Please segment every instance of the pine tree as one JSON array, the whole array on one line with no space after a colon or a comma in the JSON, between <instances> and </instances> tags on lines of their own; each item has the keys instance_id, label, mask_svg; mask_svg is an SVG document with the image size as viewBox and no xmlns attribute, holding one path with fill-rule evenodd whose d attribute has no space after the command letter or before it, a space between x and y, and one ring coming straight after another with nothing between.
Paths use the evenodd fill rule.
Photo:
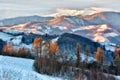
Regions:
<instances>
[{"instance_id":1,"label":"pine tree","mask_svg":"<svg viewBox=\"0 0 120 80\"><path fill-rule=\"evenodd\" d=\"M85 61L83 63L83 67L87 67L88 59L89 56L91 51L90 50L90 46L87 45L85 49L85 56L86 54Z\"/></svg>"},{"instance_id":2,"label":"pine tree","mask_svg":"<svg viewBox=\"0 0 120 80\"><path fill-rule=\"evenodd\" d=\"M90 50L90 46L87 45L86 48L85 53L86 57L85 61L88 62L88 58L91 52Z\"/></svg>"},{"instance_id":3,"label":"pine tree","mask_svg":"<svg viewBox=\"0 0 120 80\"><path fill-rule=\"evenodd\" d=\"M77 59L76 60L76 67L79 67L80 66L80 62L81 58L80 55L81 51L81 47L79 43L77 43L76 51L76 55Z\"/></svg>"}]
</instances>

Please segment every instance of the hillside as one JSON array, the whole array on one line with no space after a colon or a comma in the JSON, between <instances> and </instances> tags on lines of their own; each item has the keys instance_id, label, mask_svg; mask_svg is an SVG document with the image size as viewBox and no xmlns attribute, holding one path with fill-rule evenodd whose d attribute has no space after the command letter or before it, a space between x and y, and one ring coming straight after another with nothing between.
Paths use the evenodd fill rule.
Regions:
<instances>
[{"instance_id":1,"label":"hillside","mask_svg":"<svg viewBox=\"0 0 120 80\"><path fill-rule=\"evenodd\" d=\"M98 46L99 48L100 44L89 39L79 35L67 33L65 33L59 36L60 35L44 35L28 34L21 34L18 36L14 36L14 35L1 32L0 31L1 36L0 34L0 39L7 42L6 43L10 42L8 41L12 41L14 45L15 50L16 49L21 47L25 47L29 49L31 52L32 48L32 44L33 40L37 37L42 37L43 39L43 41L45 41L49 39L52 41L57 41L59 46L60 51L67 51L69 55L70 57L70 55L75 56L75 47L77 42L79 42L81 44L83 51L88 44L91 48L91 51L93 54L94 50L95 52ZM2 48L0 49L1 51L2 49ZM7 37L2 37L5 36Z\"/></svg>"},{"instance_id":2,"label":"hillside","mask_svg":"<svg viewBox=\"0 0 120 80\"><path fill-rule=\"evenodd\" d=\"M55 34L60 35L67 32L67 33L71 33L83 36L84 37L88 38L96 42L109 42L114 43L120 45L120 39L119 41L120 35L120 27L119 29L120 13L118 12L101 12L99 13L95 13L90 15L86 15L68 16L50 17L31 16L25 17L20 17L8 19L1 20L0 23L2 24L0 28L0 30L5 31L3 32L14 34L31 33L37 34L44 35L44 34L55 35Z\"/></svg>"},{"instance_id":3,"label":"hillside","mask_svg":"<svg viewBox=\"0 0 120 80\"><path fill-rule=\"evenodd\" d=\"M40 74L34 71L33 66L34 60L28 59L16 58L14 57L0 56L0 80L61 80L61 79L53 77L52 77L45 75Z\"/></svg>"}]
</instances>

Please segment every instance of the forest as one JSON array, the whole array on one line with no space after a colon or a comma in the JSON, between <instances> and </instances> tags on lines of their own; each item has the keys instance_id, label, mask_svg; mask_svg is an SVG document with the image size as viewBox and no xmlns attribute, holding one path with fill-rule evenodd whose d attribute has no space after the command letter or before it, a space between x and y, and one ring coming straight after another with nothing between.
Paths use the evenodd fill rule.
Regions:
<instances>
[{"instance_id":1,"label":"forest","mask_svg":"<svg viewBox=\"0 0 120 80\"><path fill-rule=\"evenodd\" d=\"M27 58L35 59L34 65L33 65L35 70L39 73L44 74L60 77L63 77L63 80L65 79L74 80L76 79L81 80L86 78L89 80L115 80L114 76L111 75L120 75L120 51L118 46L117 45L115 46L113 59L111 63L112 64L108 64L105 58L108 56L105 56L105 51L100 47L99 46L95 52L94 50L94 53L91 52L91 48L88 44L85 48L85 50L83 50L81 44L78 42L75 47L76 49L74 53L75 55L75 59L71 58L68 58L68 54L69 55L67 51L60 51L59 47L57 42L53 42L49 39L44 42L43 41L42 37L39 37L35 38L32 44L32 49L30 52L27 48L23 47L19 48L20 49L15 49L13 46L13 44L11 40L8 44L4 44L2 52L4 56L11 56ZM89 62L89 58L91 54L95 54L94 55L95 61ZM85 55L85 59L83 61L81 54L83 54Z\"/></svg>"}]
</instances>

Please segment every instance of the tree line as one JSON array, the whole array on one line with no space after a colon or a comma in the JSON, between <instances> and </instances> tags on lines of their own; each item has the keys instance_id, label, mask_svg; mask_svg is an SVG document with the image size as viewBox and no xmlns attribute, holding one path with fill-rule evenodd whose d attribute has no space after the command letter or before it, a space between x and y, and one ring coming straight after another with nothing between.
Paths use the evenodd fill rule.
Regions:
<instances>
[{"instance_id":1,"label":"tree line","mask_svg":"<svg viewBox=\"0 0 120 80\"><path fill-rule=\"evenodd\" d=\"M103 74L107 73L110 74L120 75L120 51L118 46L116 44L115 48L114 55L115 53L114 58L111 65L107 65L105 58L106 58L104 50L100 47L98 47L96 51L94 53L95 61L91 62L89 62L89 57L92 55L91 50L89 45L86 46L85 51L82 51L82 47L79 42L76 45L76 49L75 53L76 59L68 59L68 53L65 51L60 51L57 42L52 42L49 38L48 40L44 42L42 38L43 37L38 38L35 38L32 44L32 49L30 53L25 47L24 47L17 49L19 50L14 49L13 44L14 43L10 42L9 43L4 45L3 50L3 55L17 56L22 57L26 57L29 55L35 56L35 60L34 65L35 70L40 73L45 74L56 76L62 76L71 80L80 79L86 78L87 75L88 80L115 80L115 78L109 75L107 77ZM83 61L81 54L83 54L85 55L85 59Z\"/></svg>"},{"instance_id":2,"label":"tree line","mask_svg":"<svg viewBox=\"0 0 120 80\"><path fill-rule=\"evenodd\" d=\"M26 47L14 48L14 45L12 41L8 41L10 42L4 44L2 51L2 55L13 56L18 57L22 57L26 58L30 55L28 49Z\"/></svg>"},{"instance_id":3,"label":"tree line","mask_svg":"<svg viewBox=\"0 0 120 80\"><path fill-rule=\"evenodd\" d=\"M47 47L48 48L44 50L48 53L47 54L45 53L47 55L41 54L43 55L38 55L35 60L34 67L35 65L35 70L40 73L45 74L51 75L54 76L63 76L71 80L75 80L76 79L80 80L80 78L84 79L86 75L88 79L89 80L115 80L115 78L109 75L107 77L104 75L105 73L110 74L114 74L118 75L120 74L119 71L119 64L118 66L119 60L117 64L116 62L116 58L120 55L119 51L120 51L119 49L113 53L117 54L113 60L113 64L111 65L106 65L105 57L106 59L105 53L101 47L99 47L98 46L97 51L94 52L95 61L91 63L89 63L89 58L91 54L90 48L91 47L87 45L85 50L84 52L85 56L85 60L83 62L82 59L82 55L81 57L82 51L82 47L79 42L78 44L77 42L76 47L75 55L76 53L76 58L77 59L73 60L67 58L68 56L67 51L66 53L64 52L59 51L59 45L58 47L57 42L53 43L52 44L50 40L47 40L45 43L45 47L43 48ZM105 65L108 68L104 68ZM114 68L112 72L111 69L113 68ZM39 48L41 48L40 46Z\"/></svg>"}]
</instances>

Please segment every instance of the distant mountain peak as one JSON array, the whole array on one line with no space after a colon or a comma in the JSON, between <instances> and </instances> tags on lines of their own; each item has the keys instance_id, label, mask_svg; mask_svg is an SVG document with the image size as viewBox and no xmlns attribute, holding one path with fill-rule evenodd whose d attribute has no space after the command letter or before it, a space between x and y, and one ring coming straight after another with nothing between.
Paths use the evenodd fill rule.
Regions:
<instances>
[{"instance_id":1,"label":"distant mountain peak","mask_svg":"<svg viewBox=\"0 0 120 80\"><path fill-rule=\"evenodd\" d=\"M42 15L46 17L50 16L54 17L65 16L72 16L83 15L81 16L92 15L97 13L106 12L112 12L110 11L114 12L118 12L119 11L107 8L91 7L90 8L86 8L82 10L66 9L64 8L57 9L55 13L50 14L46 15Z\"/></svg>"}]
</instances>

